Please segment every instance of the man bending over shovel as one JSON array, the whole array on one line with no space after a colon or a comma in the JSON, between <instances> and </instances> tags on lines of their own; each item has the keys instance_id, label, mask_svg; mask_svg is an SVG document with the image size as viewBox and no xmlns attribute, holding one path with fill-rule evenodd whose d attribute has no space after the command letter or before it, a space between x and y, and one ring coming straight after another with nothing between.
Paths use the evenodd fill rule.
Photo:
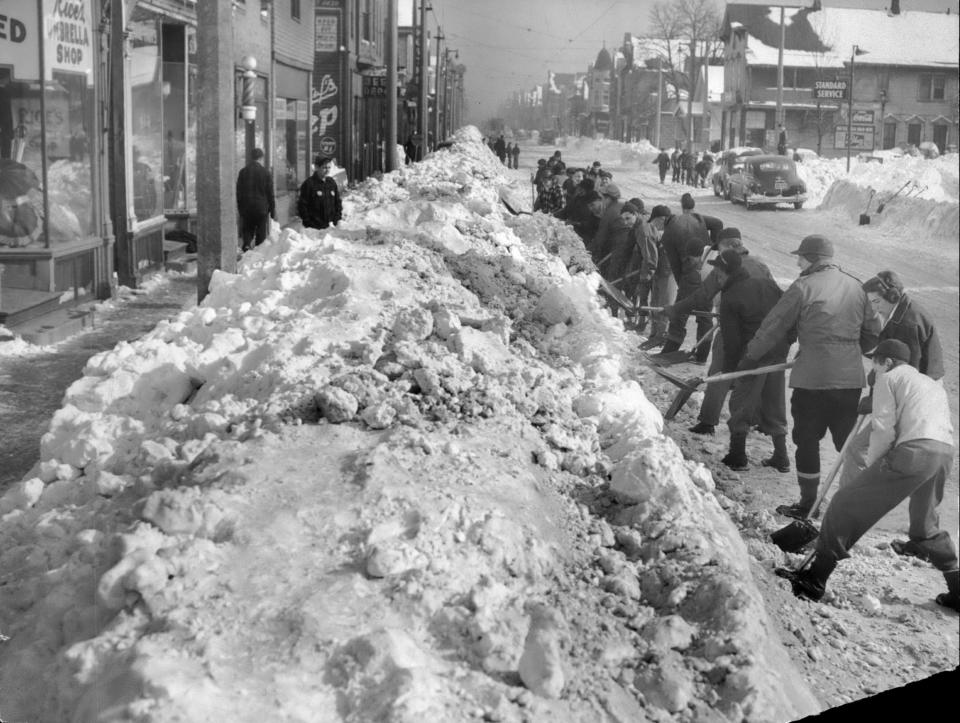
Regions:
<instances>
[{"instance_id":1,"label":"man bending over shovel","mask_svg":"<svg viewBox=\"0 0 960 723\"><path fill-rule=\"evenodd\" d=\"M727 249L708 263L714 267L722 290L720 306L720 334L723 339L723 372L731 372L736 370L746 348L768 312L776 305L783 292L771 278L752 277L743 264L743 257L737 249ZM762 375L739 378L734 384L729 404L730 416L728 423L730 434L729 452L721 461L731 469L740 471L748 468L745 446L748 433L753 426L758 426L760 432L771 436L774 442L774 461L789 468L786 445L785 376L783 370ZM789 333L758 361L763 365L770 365L784 362L793 339Z\"/></svg>"},{"instance_id":2,"label":"man bending over shovel","mask_svg":"<svg viewBox=\"0 0 960 723\"><path fill-rule=\"evenodd\" d=\"M816 600L823 597L827 580L840 559L849 557L848 551L874 524L906 498L928 500L923 540L917 542L931 563L943 573L949 591L935 597L938 604L960 611L960 574L957 551L947 532L940 530L936 507L942 497L943 488L951 468L955 452L948 397L945 388L910 365L910 349L901 341L889 339L878 344L873 357L873 369L876 375L871 428L866 467L852 482L834 495L824 516L811 564L801 570L777 569L777 574L790 580L795 596Z\"/></svg>"}]
</instances>

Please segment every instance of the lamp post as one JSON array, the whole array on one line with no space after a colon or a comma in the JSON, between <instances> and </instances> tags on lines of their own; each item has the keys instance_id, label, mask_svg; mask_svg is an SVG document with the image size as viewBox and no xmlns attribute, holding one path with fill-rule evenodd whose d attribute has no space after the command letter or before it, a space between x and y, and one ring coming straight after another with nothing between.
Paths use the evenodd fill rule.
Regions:
<instances>
[{"instance_id":1,"label":"lamp post","mask_svg":"<svg viewBox=\"0 0 960 723\"><path fill-rule=\"evenodd\" d=\"M856 56L866 54L868 51L861 50L857 44L852 47L850 70L850 83L848 99L848 118L846 140L847 151L846 152L846 170L849 174L850 166L852 131L853 100L855 85L855 60Z\"/></svg>"}]
</instances>

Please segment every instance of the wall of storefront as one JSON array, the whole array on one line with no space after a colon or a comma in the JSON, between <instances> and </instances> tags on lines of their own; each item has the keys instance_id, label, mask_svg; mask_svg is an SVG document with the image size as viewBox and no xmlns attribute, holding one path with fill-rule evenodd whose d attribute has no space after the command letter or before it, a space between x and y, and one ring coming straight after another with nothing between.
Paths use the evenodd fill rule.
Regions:
<instances>
[{"instance_id":1,"label":"wall of storefront","mask_svg":"<svg viewBox=\"0 0 960 723\"><path fill-rule=\"evenodd\" d=\"M76 0L68 14L57 0L10 0L3 5L4 31L0 36L0 323L11 325L55 307L109 294L111 276L110 241L103 226L102 101L103 82L100 38L96 31L101 12L100 0Z\"/></svg>"}]
</instances>

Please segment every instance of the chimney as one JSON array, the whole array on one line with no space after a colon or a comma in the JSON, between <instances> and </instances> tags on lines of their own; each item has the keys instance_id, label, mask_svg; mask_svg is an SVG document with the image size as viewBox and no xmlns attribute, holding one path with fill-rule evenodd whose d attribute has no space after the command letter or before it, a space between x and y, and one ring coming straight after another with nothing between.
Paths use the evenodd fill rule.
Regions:
<instances>
[{"instance_id":1,"label":"chimney","mask_svg":"<svg viewBox=\"0 0 960 723\"><path fill-rule=\"evenodd\" d=\"M899 15L901 11L900 6L900 0L891 0L890 15Z\"/></svg>"}]
</instances>

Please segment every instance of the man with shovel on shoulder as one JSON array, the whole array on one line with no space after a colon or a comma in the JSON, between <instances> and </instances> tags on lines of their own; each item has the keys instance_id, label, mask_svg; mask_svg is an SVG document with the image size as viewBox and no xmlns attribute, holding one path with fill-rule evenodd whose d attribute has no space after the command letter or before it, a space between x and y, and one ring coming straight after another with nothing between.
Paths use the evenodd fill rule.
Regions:
<instances>
[{"instance_id":1,"label":"man with shovel on shoulder","mask_svg":"<svg viewBox=\"0 0 960 723\"><path fill-rule=\"evenodd\" d=\"M918 543L927 559L944 575L948 591L935 597L938 604L960 612L960 573L956 548L948 533L940 529L936 507L952 465L955 452L948 396L944 387L910 365L910 348L900 340L888 339L878 344L873 357L873 370L876 376L867 466L852 482L834 495L825 513L810 564L800 570L778 569L777 574L790 580L795 595L814 600L822 599L827 580L840 560L849 557L848 551L878 521L907 497L911 497L911 512L914 500L923 498L932 502L926 509L924 539Z\"/></svg>"},{"instance_id":2,"label":"man with shovel on shoulder","mask_svg":"<svg viewBox=\"0 0 960 723\"><path fill-rule=\"evenodd\" d=\"M748 345L738 369L757 368L760 359L773 350L789 333L796 332L799 348L790 378L793 427L792 437L796 447L795 460L801 497L797 503L777 507L777 513L800 519L806 518L816 500L820 479L820 441L829 430L836 450L840 451L857 420L860 394L865 384L862 355L876 346L880 326L859 280L843 271L833 261L833 244L821 234L804 237L796 254L801 273L769 313ZM775 448L774 457L782 462L786 456L785 447Z\"/></svg>"}]
</instances>

